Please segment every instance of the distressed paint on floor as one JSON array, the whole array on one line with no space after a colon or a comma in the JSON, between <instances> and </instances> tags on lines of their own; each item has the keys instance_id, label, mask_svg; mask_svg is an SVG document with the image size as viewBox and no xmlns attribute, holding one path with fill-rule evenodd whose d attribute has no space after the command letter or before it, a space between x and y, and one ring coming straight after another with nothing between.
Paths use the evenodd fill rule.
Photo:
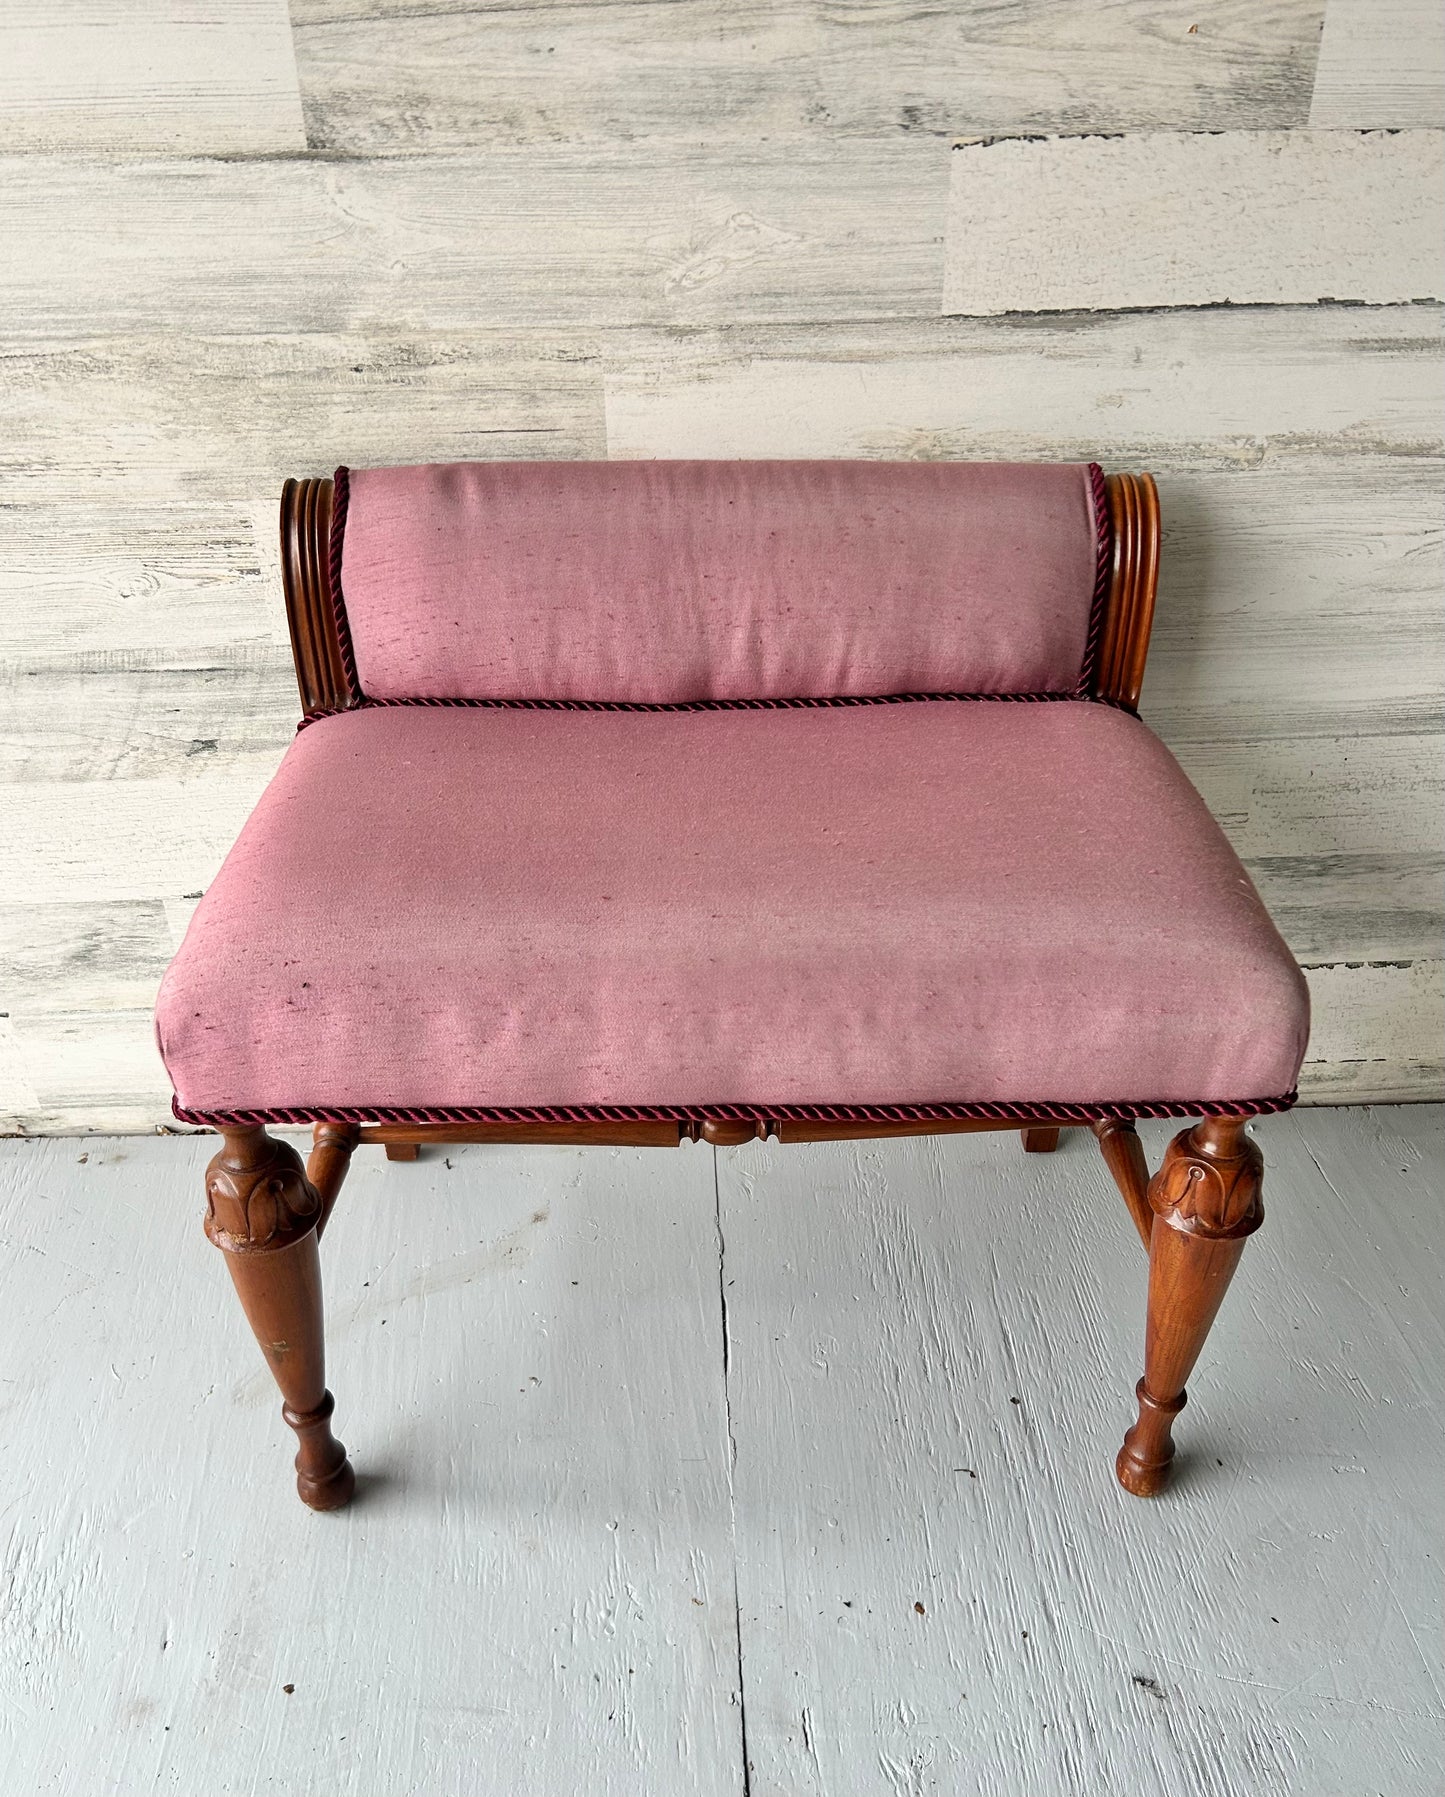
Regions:
<instances>
[{"instance_id":1,"label":"distressed paint on floor","mask_svg":"<svg viewBox=\"0 0 1445 1797\"><path fill-rule=\"evenodd\" d=\"M331 1385L363 1486L349 1513L316 1518L291 1495L289 1436L216 1254L199 1233L204 1137L0 1142L0 1782L6 1793L266 1793L649 1797L953 1797L957 1793L1435 1797L1445 1744L1439 1545L1445 1530L1440 1396L1445 1111L1315 1110L1263 1122L1267 1211L1191 1387L1176 1489L1151 1505L1120 1494L1110 1471L1140 1359L1145 1263L1100 1159L1077 1134L1053 1157L1024 1157L1013 1134L905 1142L678 1151L457 1148L404 1166L361 1152L325 1245ZM1142 1126L1153 1159L1170 1126Z\"/></svg>"}]
</instances>

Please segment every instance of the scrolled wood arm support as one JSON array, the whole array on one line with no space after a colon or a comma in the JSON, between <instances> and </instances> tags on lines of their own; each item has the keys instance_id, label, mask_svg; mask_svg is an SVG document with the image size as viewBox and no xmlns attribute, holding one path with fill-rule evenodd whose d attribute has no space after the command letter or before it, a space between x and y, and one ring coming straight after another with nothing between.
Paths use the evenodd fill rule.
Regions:
<instances>
[{"instance_id":1,"label":"scrolled wood arm support","mask_svg":"<svg viewBox=\"0 0 1445 1797\"><path fill-rule=\"evenodd\" d=\"M1161 530L1158 490L1151 474L1119 473L1104 477L1112 537L1112 560L1093 690L1097 695L1133 710L1137 709L1149 644L1157 589Z\"/></svg>"},{"instance_id":2,"label":"scrolled wood arm support","mask_svg":"<svg viewBox=\"0 0 1445 1797\"><path fill-rule=\"evenodd\" d=\"M353 701L341 648L331 582L330 545L335 483L330 479L287 480L283 487L280 515L281 567L294 664L304 714L347 706Z\"/></svg>"}]
</instances>

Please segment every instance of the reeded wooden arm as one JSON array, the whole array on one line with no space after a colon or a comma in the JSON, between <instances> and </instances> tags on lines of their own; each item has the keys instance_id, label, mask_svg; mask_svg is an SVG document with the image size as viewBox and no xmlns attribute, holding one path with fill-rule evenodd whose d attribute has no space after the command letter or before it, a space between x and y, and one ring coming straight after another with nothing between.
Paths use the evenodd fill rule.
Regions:
<instances>
[{"instance_id":1,"label":"reeded wooden arm","mask_svg":"<svg viewBox=\"0 0 1445 1797\"><path fill-rule=\"evenodd\" d=\"M1095 694L1136 710L1148 651L1157 587L1160 541L1160 510L1156 485L1151 474L1120 473L1104 477L1113 538L1111 579L1105 605L1104 625L1094 682Z\"/></svg>"},{"instance_id":2,"label":"reeded wooden arm","mask_svg":"<svg viewBox=\"0 0 1445 1797\"><path fill-rule=\"evenodd\" d=\"M286 480L282 492L280 518L281 564L293 655L303 711L343 707L352 702L342 657L330 579L330 541L334 492L332 479Z\"/></svg>"}]
</instances>

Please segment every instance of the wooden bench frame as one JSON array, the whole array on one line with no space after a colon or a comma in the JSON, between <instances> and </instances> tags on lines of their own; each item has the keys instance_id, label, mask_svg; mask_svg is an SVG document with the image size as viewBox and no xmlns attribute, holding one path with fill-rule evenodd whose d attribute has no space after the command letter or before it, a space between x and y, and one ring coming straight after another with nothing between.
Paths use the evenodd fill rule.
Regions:
<instances>
[{"instance_id":1,"label":"wooden bench frame","mask_svg":"<svg viewBox=\"0 0 1445 1797\"><path fill-rule=\"evenodd\" d=\"M323 1312L317 1248L356 1147L381 1144L392 1160L413 1160L424 1145L481 1142L675 1146L689 1138L724 1146L771 1136L785 1143L1020 1128L1019 1116L880 1121L800 1121L778 1118L614 1121L318 1122L307 1162L259 1123L228 1125L207 1174L207 1234L223 1251L246 1313L284 1396L283 1414L298 1436L297 1472L299 1495L316 1510L340 1508L355 1489L352 1469L330 1426L333 1402L324 1382ZM1080 1109L1057 1117L1029 1114L1021 1135L1027 1152L1051 1152L1065 1127L1091 1127L1150 1258L1145 1371L1136 1388L1138 1412L1115 1462L1118 1479L1132 1494L1153 1496L1165 1486L1173 1457L1172 1420L1185 1403L1185 1386L1249 1234L1262 1222L1261 1157L1241 1115L1210 1115L1175 1137L1152 1180L1133 1121ZM281 502L282 570L297 680L306 717L348 709L361 701L350 679L332 583L332 480L287 480ZM1090 696L1135 711L1145 668L1157 586L1161 515L1152 475L1124 473L1105 476L1112 558Z\"/></svg>"}]
</instances>

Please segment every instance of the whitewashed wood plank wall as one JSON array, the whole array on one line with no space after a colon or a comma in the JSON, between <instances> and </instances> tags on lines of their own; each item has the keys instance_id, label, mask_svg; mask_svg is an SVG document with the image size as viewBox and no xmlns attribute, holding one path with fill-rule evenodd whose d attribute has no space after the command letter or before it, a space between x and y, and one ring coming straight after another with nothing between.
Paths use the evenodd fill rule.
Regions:
<instances>
[{"instance_id":1,"label":"whitewashed wood plank wall","mask_svg":"<svg viewBox=\"0 0 1445 1797\"><path fill-rule=\"evenodd\" d=\"M1167 528L1160 612L1143 707L1225 822L1309 973L1318 1015L1303 1093L1313 1100L1433 1096L1442 1084L1442 426L1439 13L1415 0L1270 0L911 4L447 4L426 0L295 0L129 0L113 9L23 0L0 20L0 1129L147 1129L169 1115L148 1018L156 982L198 895L285 747L295 709L273 538L280 479L350 461L605 455L1089 456L1159 473Z\"/></svg>"}]
</instances>

